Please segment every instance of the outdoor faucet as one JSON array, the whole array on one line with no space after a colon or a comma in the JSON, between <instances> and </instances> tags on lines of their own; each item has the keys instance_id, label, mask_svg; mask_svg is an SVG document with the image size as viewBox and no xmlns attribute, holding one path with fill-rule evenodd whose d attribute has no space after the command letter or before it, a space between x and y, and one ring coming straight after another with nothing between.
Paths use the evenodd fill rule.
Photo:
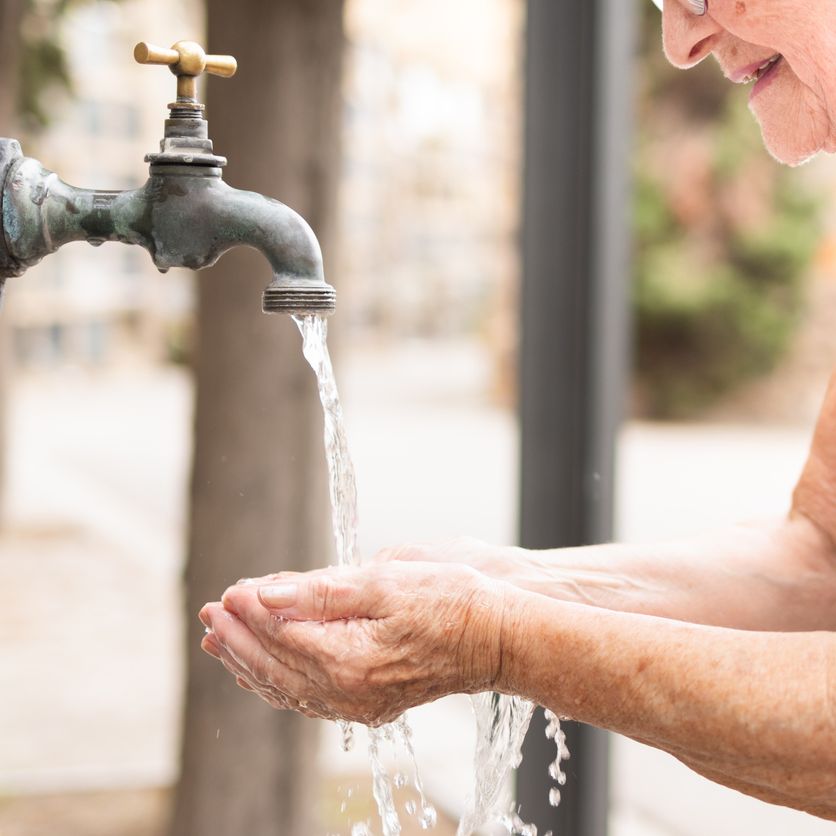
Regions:
<instances>
[{"instance_id":1,"label":"outdoor faucet","mask_svg":"<svg viewBox=\"0 0 836 836\"><path fill-rule=\"evenodd\" d=\"M331 314L335 307L336 290L324 281L321 251L316 236L302 217L280 202L257 193L233 189L221 179L225 158L214 154L202 105L196 98L196 79L203 71L228 78L238 70L234 57L209 55L195 42L180 41L167 50L140 42L133 53L138 63L168 65L177 78L177 100L170 104L160 151L144 157L150 164L149 178L141 188L129 191L88 190L72 187L32 158L24 157L18 140L0 138L0 210L3 234L0 238L0 297L6 279L23 272L66 243L85 240L95 247L109 240L139 245L148 250L156 267L163 273L173 266L197 270L213 265L224 252L237 245L251 246L262 252L272 267L273 280L263 293L263 310L268 313Z\"/></svg>"}]
</instances>

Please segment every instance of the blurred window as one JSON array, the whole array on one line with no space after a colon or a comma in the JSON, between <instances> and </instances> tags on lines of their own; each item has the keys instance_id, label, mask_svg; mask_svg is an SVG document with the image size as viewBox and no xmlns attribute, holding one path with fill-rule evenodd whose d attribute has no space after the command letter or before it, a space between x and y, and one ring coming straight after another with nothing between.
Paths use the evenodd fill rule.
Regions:
<instances>
[{"instance_id":1,"label":"blurred window","mask_svg":"<svg viewBox=\"0 0 836 836\"><path fill-rule=\"evenodd\" d=\"M134 138L139 135L140 127L140 116L138 108L132 104L124 103L116 103L108 105L110 113L109 123L114 135L126 138Z\"/></svg>"},{"instance_id":2,"label":"blurred window","mask_svg":"<svg viewBox=\"0 0 836 836\"><path fill-rule=\"evenodd\" d=\"M91 136L106 136L129 139L139 136L141 122L139 109L135 105L121 102L107 102L88 99L79 101L79 111L84 130Z\"/></svg>"},{"instance_id":3,"label":"blurred window","mask_svg":"<svg viewBox=\"0 0 836 836\"><path fill-rule=\"evenodd\" d=\"M100 136L103 132L103 126L101 108L101 102L86 99L79 101L79 109L84 129L90 136Z\"/></svg>"}]
</instances>

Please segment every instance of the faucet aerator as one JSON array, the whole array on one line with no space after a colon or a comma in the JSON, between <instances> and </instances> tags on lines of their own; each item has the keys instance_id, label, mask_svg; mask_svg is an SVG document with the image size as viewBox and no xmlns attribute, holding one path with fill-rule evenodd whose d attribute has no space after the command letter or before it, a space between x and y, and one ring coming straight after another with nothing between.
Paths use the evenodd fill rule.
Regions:
<instances>
[{"instance_id":1,"label":"faucet aerator","mask_svg":"<svg viewBox=\"0 0 836 836\"><path fill-rule=\"evenodd\" d=\"M333 287L322 281L308 281L296 279L278 279L270 284L264 291L262 309L264 313L279 313L295 315L317 314L327 316L334 313L336 304L336 292Z\"/></svg>"}]
</instances>

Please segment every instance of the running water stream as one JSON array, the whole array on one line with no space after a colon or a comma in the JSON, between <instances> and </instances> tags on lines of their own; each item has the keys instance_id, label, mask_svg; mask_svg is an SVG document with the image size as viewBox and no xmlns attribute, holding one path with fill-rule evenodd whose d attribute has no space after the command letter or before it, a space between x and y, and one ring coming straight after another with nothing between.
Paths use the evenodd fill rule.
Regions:
<instances>
[{"instance_id":1,"label":"running water stream","mask_svg":"<svg viewBox=\"0 0 836 836\"><path fill-rule=\"evenodd\" d=\"M457 836L469 836L482 826L495 822L503 824L511 836L537 836L537 827L522 822L508 796L511 772L520 764L522 743L535 706L524 699L485 692L471 697L477 725L477 741L474 760L475 774L474 787L457 831ZM353 464L350 456L341 405L327 345L327 320L319 315L293 316L303 338L303 353L316 375L324 416L324 434L334 535L339 566L358 566L362 563L357 542L358 527L356 482ZM382 761L381 748L386 741L406 755L412 767L412 784L419 801L407 801L403 808L408 815L414 816L423 829L434 828L437 818L436 810L425 796L412 743L412 732L404 714L396 721L378 728L368 728L368 748L373 780L373 793L380 817L384 836L399 836L402 829L392 790L404 787L407 778L401 773L391 774ZM557 756L549 771L551 778L561 785L567 780L560 765L569 756L557 717L547 711L548 727L545 733L557 744ZM343 735L343 748L350 749L353 739L352 724L340 723ZM368 824L362 821L352 825L352 836L372 836ZM559 789L553 788L548 799L556 806L560 797Z\"/></svg>"}]
</instances>

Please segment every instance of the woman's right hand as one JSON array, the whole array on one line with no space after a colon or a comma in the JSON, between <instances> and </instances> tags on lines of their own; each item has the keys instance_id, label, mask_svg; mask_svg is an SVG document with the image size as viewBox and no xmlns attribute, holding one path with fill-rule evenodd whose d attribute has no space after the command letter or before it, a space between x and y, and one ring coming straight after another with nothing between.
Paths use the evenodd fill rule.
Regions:
<instances>
[{"instance_id":1,"label":"woman's right hand","mask_svg":"<svg viewBox=\"0 0 836 836\"><path fill-rule=\"evenodd\" d=\"M522 548L489 544L472 537L461 537L441 543L408 543L393 547L383 549L374 556L373 563L383 563L401 561L463 564L494 579L522 586L524 577L536 570L531 557L532 553Z\"/></svg>"}]
</instances>

